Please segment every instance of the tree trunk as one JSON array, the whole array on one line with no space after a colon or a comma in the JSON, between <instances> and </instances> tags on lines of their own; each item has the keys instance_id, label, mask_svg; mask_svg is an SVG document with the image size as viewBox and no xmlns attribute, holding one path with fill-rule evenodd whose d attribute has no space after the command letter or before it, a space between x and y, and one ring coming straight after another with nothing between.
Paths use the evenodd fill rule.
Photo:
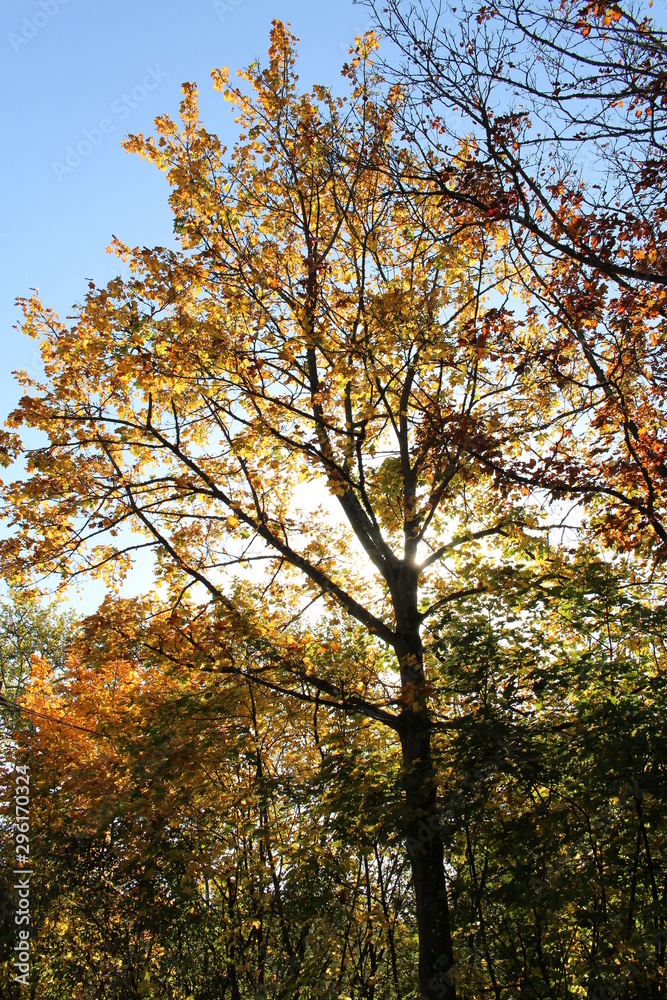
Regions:
<instances>
[{"instance_id":1,"label":"tree trunk","mask_svg":"<svg viewBox=\"0 0 667 1000\"><path fill-rule=\"evenodd\" d=\"M454 964L445 876L442 830L437 810L435 778L430 749L430 734L419 719L409 719L415 713L403 712L406 728L401 736L407 816L406 842L413 876L419 944L419 985L422 1000L455 1000Z\"/></svg>"},{"instance_id":2,"label":"tree trunk","mask_svg":"<svg viewBox=\"0 0 667 1000\"><path fill-rule=\"evenodd\" d=\"M455 1000L454 962L444 865L443 831L437 808L437 785L431 750L431 724L426 688L418 606L418 572L415 567L404 565L389 583L400 641L396 648L400 666L402 697L400 728L406 813L406 843L413 876L419 944L419 974L420 1000Z\"/></svg>"},{"instance_id":3,"label":"tree trunk","mask_svg":"<svg viewBox=\"0 0 667 1000\"><path fill-rule=\"evenodd\" d=\"M414 886L419 944L419 1000L456 1000L456 986L454 978L454 952L450 927L442 827L437 807L438 789L431 751L431 723L424 671L424 647L421 640L422 617L419 612L419 571L415 563L416 547L414 532L410 529L406 534L405 561L387 580L394 610L398 640L394 647L401 672L401 708L399 730L403 760L403 784L406 813L406 842ZM413 491L411 486L406 492L405 507L411 510Z\"/></svg>"}]
</instances>

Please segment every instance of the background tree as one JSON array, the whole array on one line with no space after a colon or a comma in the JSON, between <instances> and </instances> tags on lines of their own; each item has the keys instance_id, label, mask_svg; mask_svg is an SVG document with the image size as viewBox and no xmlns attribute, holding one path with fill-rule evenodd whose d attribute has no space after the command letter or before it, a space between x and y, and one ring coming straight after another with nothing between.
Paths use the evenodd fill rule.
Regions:
<instances>
[{"instance_id":1,"label":"background tree","mask_svg":"<svg viewBox=\"0 0 667 1000\"><path fill-rule=\"evenodd\" d=\"M395 749L369 737L369 728L334 712L288 700L283 706L271 695L210 671L184 671L179 662L170 669L156 650L156 635L168 631L172 609L151 607L152 629L146 629L144 609L124 602L106 604L75 640L59 681L38 669L22 706L39 714L39 727L21 741L21 757L30 763L32 788L33 909L42 916L32 929L38 999L60 997L66 988L73 997L266 997L363 995L371 998L398 997L407 986L414 930L409 911L410 889L404 856L387 849L386 787L397 789ZM344 787L354 783L359 811L356 823Z\"/></svg>"},{"instance_id":2,"label":"background tree","mask_svg":"<svg viewBox=\"0 0 667 1000\"><path fill-rule=\"evenodd\" d=\"M11 965L15 940L15 900L13 870L15 866L14 820L15 808L14 765L19 762L19 746L22 735L29 737L34 731L34 717L22 704L35 665L40 669L47 667L56 676L61 676L74 627L74 616L51 606L42 606L33 595L12 588L0 604L0 763L0 851L5 863L0 880L0 997L18 997L21 987L15 983ZM34 910L33 919L38 923L38 912Z\"/></svg>"},{"instance_id":3,"label":"background tree","mask_svg":"<svg viewBox=\"0 0 667 1000\"><path fill-rule=\"evenodd\" d=\"M42 607L33 595L10 589L8 596L0 604L0 707L4 712L11 712L14 705L25 691L30 676L33 657L45 658L56 673L62 668L74 625L74 616L60 611L53 607Z\"/></svg>"},{"instance_id":4,"label":"background tree","mask_svg":"<svg viewBox=\"0 0 667 1000\"><path fill-rule=\"evenodd\" d=\"M505 0L491 5L389 2L368 2L378 24L400 51L392 77L404 90L400 127L419 165L413 176L421 196L427 182L436 201L474 211L480 224L506 222L508 237L504 252L517 298L513 339L505 346L516 356L518 369L530 374L530 394L543 390L543 407L553 412L553 393L563 391L561 440L535 441L530 463L519 462L498 433L484 455L474 440L469 447L507 482L519 488L540 482L555 495L604 500L597 525L607 541L629 550L647 545L647 525L662 560L667 538L665 516L664 331L667 254L664 201L667 52L665 33L635 4L605 2L534 3L530 0ZM410 186L402 164L393 165L399 183ZM462 143L469 152L462 172L458 160Z\"/></svg>"},{"instance_id":5,"label":"background tree","mask_svg":"<svg viewBox=\"0 0 667 1000\"><path fill-rule=\"evenodd\" d=\"M440 683L456 689L467 714L474 708L475 723L438 747L437 761L449 776L443 818L453 845L452 919L459 945L459 979L461 994L472 997L660 997L664 988L665 914L664 797L667 758L664 740L664 677L660 666L665 633L663 584L654 590L621 559L604 561L584 549L574 561L535 547L518 560L512 575L502 571L486 593L436 626L440 639L435 647Z\"/></svg>"}]
</instances>

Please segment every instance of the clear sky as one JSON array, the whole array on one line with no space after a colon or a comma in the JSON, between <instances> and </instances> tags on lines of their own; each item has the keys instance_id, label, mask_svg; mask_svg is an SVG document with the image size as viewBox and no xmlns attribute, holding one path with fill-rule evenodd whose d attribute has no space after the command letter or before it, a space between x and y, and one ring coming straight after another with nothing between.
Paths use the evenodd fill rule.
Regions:
<instances>
[{"instance_id":1,"label":"clear sky","mask_svg":"<svg viewBox=\"0 0 667 1000\"><path fill-rule=\"evenodd\" d=\"M165 179L155 168L122 150L120 143L126 133L151 130L153 117L166 112L177 118L182 81L196 81L200 88L202 112L207 128L224 138L231 135L232 111L211 88L210 68L229 65L231 76L257 56L265 60L271 19L287 20L301 40L299 70L302 83L342 84L339 73L353 38L369 26L367 11L348 0L3 0L0 6L1 108L4 154L0 161L0 245L2 356L0 383L0 412L3 418L19 397L10 372L16 367L39 372L36 347L11 328L19 316L13 300L37 286L44 302L64 316L85 291L88 277L102 283L117 271L117 261L104 253L112 234L131 244L164 245L173 237Z\"/></svg>"}]
</instances>

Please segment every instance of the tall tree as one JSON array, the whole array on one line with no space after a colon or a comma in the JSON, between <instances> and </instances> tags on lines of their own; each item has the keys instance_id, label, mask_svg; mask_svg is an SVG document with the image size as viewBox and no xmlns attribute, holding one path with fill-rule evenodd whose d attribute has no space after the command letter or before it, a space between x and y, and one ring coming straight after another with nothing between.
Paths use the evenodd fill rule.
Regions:
<instances>
[{"instance_id":1,"label":"tall tree","mask_svg":"<svg viewBox=\"0 0 667 1000\"><path fill-rule=\"evenodd\" d=\"M185 84L181 130L167 117L157 119L158 138L131 137L126 144L165 171L172 187L171 203L182 251L133 249L114 243L134 275L90 292L72 324L64 324L35 298L24 302L26 334L41 337L48 384L25 395L11 420L42 429L50 443L28 455L28 476L6 488L5 497L19 532L3 546L6 567L16 575L29 566L71 577L87 571L121 576L138 544L149 547L177 606L179 592L198 583L221 611L221 627L208 654L227 671L236 669L225 645L224 617L236 614L227 586L230 567L262 561L267 565L266 586L257 598L277 649L285 650L284 630L300 611L301 580L307 583L307 598L338 608L393 651L399 683L377 666L337 667L332 678L317 662L323 653L295 648L292 682L263 681L276 690L292 689L389 726L399 738L404 756L405 831L415 886L421 991L425 997L455 995L449 974L453 965L442 839L436 823L427 843L417 838L418 823L436 815L437 786L430 746L437 719L428 696L421 628L433 608L462 598L479 586L475 579L458 586L443 560L471 537L491 536L514 517L511 506L489 494L485 476L441 428L499 422L509 379L483 356L473 329L485 299L480 268L490 236L425 202L430 228L451 227L450 246L442 252L383 173L398 96L372 72L373 38L361 41L347 71L351 90L348 102L317 86L311 95L297 93L292 39L281 24L274 25L267 70L253 64L243 77L253 86L252 97L228 84L225 70L213 73L215 85L236 110L242 132L230 158L199 122L195 86ZM338 504L338 523L321 507L313 513L297 506L299 481L315 483Z\"/></svg>"}]
</instances>

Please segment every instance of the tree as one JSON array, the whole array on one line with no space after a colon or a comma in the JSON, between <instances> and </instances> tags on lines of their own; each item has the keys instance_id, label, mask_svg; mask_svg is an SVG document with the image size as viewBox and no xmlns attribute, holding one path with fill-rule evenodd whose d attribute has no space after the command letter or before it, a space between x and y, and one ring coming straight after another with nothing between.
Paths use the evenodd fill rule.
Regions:
<instances>
[{"instance_id":1,"label":"tree","mask_svg":"<svg viewBox=\"0 0 667 1000\"><path fill-rule=\"evenodd\" d=\"M664 989L665 928L663 849L665 830L664 795L667 755L664 740L664 681L659 664L665 636L663 583L655 589L633 574L633 560L602 558L583 547L575 560L535 546L510 575L505 567L496 583L444 622L436 622L438 671L431 674L437 685L456 691L467 713L475 706L475 722L440 748L440 766L451 775L443 804L443 824L450 830L453 913L459 952L459 988L464 996L564 998L572 996L641 998L661 996Z\"/></svg>"},{"instance_id":2,"label":"tree","mask_svg":"<svg viewBox=\"0 0 667 1000\"><path fill-rule=\"evenodd\" d=\"M418 579L467 537L479 486L474 467L436 436L444 421L464 420L478 401L492 414L503 388L482 370L475 344L466 340L465 324L482 306L476 265L483 248L464 232L443 258L411 223L409 211L376 169L391 138L394 92L384 93L369 67L373 41L365 41L348 70L352 88L350 108L318 87L311 96L296 94L291 36L275 25L268 69L249 68L254 100L229 87L225 71L214 73L215 84L236 107L243 132L227 166L218 141L198 123L195 87L185 84L181 133L167 117L158 120L159 140L132 137L127 144L167 171L173 190L171 202L184 251L134 251L115 243L137 277L90 293L74 324L68 328L33 299L24 303L26 333L46 336L44 362L51 387L24 398L12 420L35 425L49 434L50 444L30 455L30 477L7 488L15 520L27 529L3 548L15 573L26 562L71 576L84 570L123 571L136 537L119 546L112 537L130 525L144 534L177 605L179 593L197 581L221 609L231 605L223 590L225 565L267 559L270 575L262 601L277 647L281 630L300 609L287 603L289 571L304 576L313 595L344 611L394 650L400 672L400 692L377 671L358 668L352 687L346 666L335 683L317 669L318 652L296 657L294 683L348 711L366 715L394 729L403 747L407 843L417 844L416 826L436 809L436 787L430 751L431 720L419 628L433 604L458 598L447 577L432 576L427 598L420 603ZM441 839L437 836L411 853L419 929L421 990L429 997L453 964ZM320 481L334 497L378 579L365 580L347 556L353 543L345 530L291 509L294 480ZM479 512L484 522L474 533L489 536L507 519L500 506ZM440 521L445 500L447 520L464 534L442 545ZM228 670L223 643L216 642L209 653ZM83 547L89 541L99 541L91 555ZM419 545L428 553L417 563Z\"/></svg>"},{"instance_id":3,"label":"tree","mask_svg":"<svg viewBox=\"0 0 667 1000\"><path fill-rule=\"evenodd\" d=\"M38 716L40 725L21 741L20 758L31 766L31 858L36 874L32 894L32 950L37 958L37 1000L61 997L65 988L74 997L167 997L171 1000L206 997L337 996L357 990L371 998L396 997L410 931L404 925L400 896L410 899L404 860L386 851L380 819L397 754L385 741L369 740L368 727L321 709L313 720L312 708L292 699L281 705L263 689L230 683L218 673L184 670L178 661L170 670L153 647L157 636L166 636L174 649L169 606L159 615L151 603L151 631L133 602L109 602L86 622L72 644L59 679L39 668L21 705ZM363 811L354 826L339 815L341 785L359 773L365 760L372 776L357 792Z\"/></svg>"},{"instance_id":4,"label":"tree","mask_svg":"<svg viewBox=\"0 0 667 1000\"><path fill-rule=\"evenodd\" d=\"M38 672L46 666L56 676L62 672L74 625L73 615L39 605L34 594L10 589L8 596L0 602L0 761L0 795L3 807L0 813L0 850L6 862L0 882L0 968L6 971L7 995L0 986L0 996L16 997L22 988L15 982L12 967L16 938L14 886L15 849L13 820L16 812L14 798L16 792L14 767L19 763L21 737L33 733L35 716L22 705L35 666Z\"/></svg>"},{"instance_id":5,"label":"tree","mask_svg":"<svg viewBox=\"0 0 667 1000\"><path fill-rule=\"evenodd\" d=\"M9 597L0 603L0 703L10 709L24 692L31 672L31 664L34 657L45 658L56 672L61 669L73 626L73 615L59 613L53 608L44 608L37 603L33 595L10 590Z\"/></svg>"},{"instance_id":6,"label":"tree","mask_svg":"<svg viewBox=\"0 0 667 1000\"><path fill-rule=\"evenodd\" d=\"M530 375L532 396L543 387L543 408L553 413L553 390L566 387L561 414L563 435L558 445L533 443L532 465L518 463L498 434L484 455L472 440L469 446L511 486L542 484L555 495L603 500L599 529L608 542L629 550L650 545L645 528L653 535L657 558L663 559L667 537L665 514L664 345L666 246L664 182L666 168L664 83L667 78L666 34L633 4L602 2L535 3L525 0L451 6L428 0L415 5L396 0L380 3L368 2L378 24L401 53L392 75L405 94L400 127L419 166L412 176L422 197L426 183L436 201L465 206L494 227L500 219L507 224L506 256L516 291L523 290L524 306L513 349ZM391 168L404 187L411 184L400 162ZM463 173L456 161L462 143L470 150Z\"/></svg>"},{"instance_id":7,"label":"tree","mask_svg":"<svg viewBox=\"0 0 667 1000\"><path fill-rule=\"evenodd\" d=\"M386 787L384 809L408 849L414 891L419 988L425 999L456 996L446 853L455 862L460 825L444 825L442 804L467 758L450 749L485 719L487 703L476 687L464 698L437 662L447 625L475 615L481 595L498 593L525 562L535 561L534 586L543 586L543 569L533 553L553 544L542 479L518 478L525 495L518 500L491 460L498 450L519 464L536 442L557 452L572 411L570 396L588 392L573 379L553 386L551 400L527 374L508 304L515 269L506 253L507 225L479 216L477 206L432 196L431 180L418 181L418 160L399 143L394 123L405 97L373 71L374 35L359 41L345 72L351 87L347 102L319 86L309 95L297 93L293 38L276 22L266 70L254 63L244 75L254 93L230 87L225 70L213 72L214 83L237 112L241 133L230 156L199 121L195 86L185 84L180 128L167 117L157 118L157 138L131 137L126 144L167 173L180 250L113 247L130 264L131 276L91 290L70 323L63 323L35 297L23 302L25 333L42 338L46 385L31 384L9 423L37 427L49 442L27 454L27 477L4 488L5 505L16 531L1 547L9 577L58 572L67 581L95 572L117 587L139 547L153 551L160 602L140 606L142 643L163 663L215 675L318 712L339 712L387 731L401 748L401 808ZM371 821L364 796L346 799L354 825ZM462 148L451 166L464 183L475 150ZM402 162L406 181L398 185L386 165ZM307 624L315 601L325 608L316 626ZM510 660L502 668L512 704ZM454 772L440 765L449 752ZM136 624L124 641L135 642Z\"/></svg>"}]
</instances>

